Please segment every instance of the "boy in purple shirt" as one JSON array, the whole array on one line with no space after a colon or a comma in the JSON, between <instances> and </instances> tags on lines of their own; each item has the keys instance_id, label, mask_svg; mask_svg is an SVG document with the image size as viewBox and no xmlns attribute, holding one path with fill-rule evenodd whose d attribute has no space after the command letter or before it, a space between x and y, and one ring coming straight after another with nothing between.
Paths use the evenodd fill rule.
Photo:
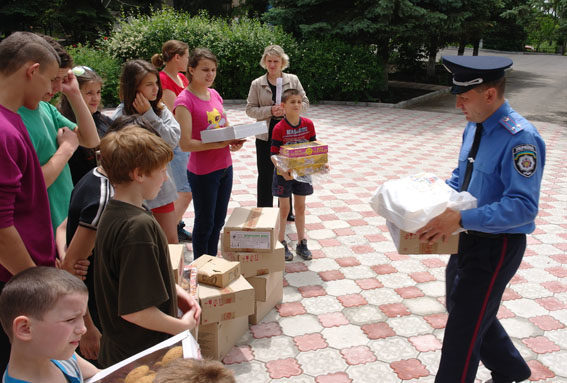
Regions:
<instances>
[{"instance_id":1,"label":"boy in purple shirt","mask_svg":"<svg viewBox=\"0 0 567 383\"><path fill-rule=\"evenodd\" d=\"M57 75L59 66L59 59L55 51L43 38L28 32L15 32L0 43L0 127L0 160L2 167L0 174L0 291L11 276L25 269L39 265L55 266L55 246L52 229L46 223L50 222L50 214L46 188L39 162L28 133L17 111L22 105L35 110L41 99L52 91L51 83ZM5 334L0 331L0 370L4 369L9 358L10 344Z\"/></svg>"}]
</instances>

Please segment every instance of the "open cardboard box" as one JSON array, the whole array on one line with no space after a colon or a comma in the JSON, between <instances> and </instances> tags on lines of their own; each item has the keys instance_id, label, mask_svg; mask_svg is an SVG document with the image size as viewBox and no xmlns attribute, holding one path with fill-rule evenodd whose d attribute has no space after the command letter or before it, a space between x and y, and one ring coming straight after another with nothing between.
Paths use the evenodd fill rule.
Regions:
<instances>
[{"instance_id":1,"label":"open cardboard box","mask_svg":"<svg viewBox=\"0 0 567 383\"><path fill-rule=\"evenodd\" d=\"M155 371L161 367L160 363L163 363L163 359L167 352L175 348L181 348L171 351L176 352L181 351L179 357L188 358L201 359L201 352L198 344L188 330L185 331L162 342L101 371L84 382L91 383L97 382L104 383L123 383L125 378L128 374L132 370L143 365L149 366L150 370Z\"/></svg>"}]
</instances>

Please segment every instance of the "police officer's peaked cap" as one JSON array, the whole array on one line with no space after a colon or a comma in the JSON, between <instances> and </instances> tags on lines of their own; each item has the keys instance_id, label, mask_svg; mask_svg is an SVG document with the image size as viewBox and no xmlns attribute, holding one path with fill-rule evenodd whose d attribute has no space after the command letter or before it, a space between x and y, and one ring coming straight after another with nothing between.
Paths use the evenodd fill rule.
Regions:
<instances>
[{"instance_id":1,"label":"police officer's peaked cap","mask_svg":"<svg viewBox=\"0 0 567 383\"><path fill-rule=\"evenodd\" d=\"M449 72L453 74L453 85L450 93L457 94L466 92L483 83L497 80L504 77L504 70L512 66L513 63L511 59L505 57L489 56L442 56L442 63Z\"/></svg>"}]
</instances>

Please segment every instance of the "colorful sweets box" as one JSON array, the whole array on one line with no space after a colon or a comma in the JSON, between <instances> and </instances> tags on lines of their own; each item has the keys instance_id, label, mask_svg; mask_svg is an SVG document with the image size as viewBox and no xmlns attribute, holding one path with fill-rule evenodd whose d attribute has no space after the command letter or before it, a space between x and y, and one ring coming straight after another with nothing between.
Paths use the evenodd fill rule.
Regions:
<instances>
[{"instance_id":1,"label":"colorful sweets box","mask_svg":"<svg viewBox=\"0 0 567 383\"><path fill-rule=\"evenodd\" d=\"M323 144L318 141L309 141L311 142L306 142L294 144L286 145L280 147L280 155L284 157L292 158L297 157L303 157L324 154L328 153L328 145Z\"/></svg>"}]
</instances>

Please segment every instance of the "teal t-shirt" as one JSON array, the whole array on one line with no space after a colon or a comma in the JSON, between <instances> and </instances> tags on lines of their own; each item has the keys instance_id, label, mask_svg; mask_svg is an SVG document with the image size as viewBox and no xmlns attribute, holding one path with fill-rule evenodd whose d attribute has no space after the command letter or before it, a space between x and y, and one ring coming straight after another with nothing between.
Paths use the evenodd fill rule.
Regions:
<instances>
[{"instance_id":1,"label":"teal t-shirt","mask_svg":"<svg viewBox=\"0 0 567 383\"><path fill-rule=\"evenodd\" d=\"M41 166L45 165L58 149L57 138L57 133L60 128L67 127L73 130L76 128L76 124L65 117L50 103L41 101L37 109L31 110L25 107L19 108L18 112L22 119L29 133L33 145L36 151ZM51 219L54 231L63 221L67 217L71 194L73 187L72 179L69 166L66 164L59 176L47 190L50 205Z\"/></svg>"}]
</instances>

